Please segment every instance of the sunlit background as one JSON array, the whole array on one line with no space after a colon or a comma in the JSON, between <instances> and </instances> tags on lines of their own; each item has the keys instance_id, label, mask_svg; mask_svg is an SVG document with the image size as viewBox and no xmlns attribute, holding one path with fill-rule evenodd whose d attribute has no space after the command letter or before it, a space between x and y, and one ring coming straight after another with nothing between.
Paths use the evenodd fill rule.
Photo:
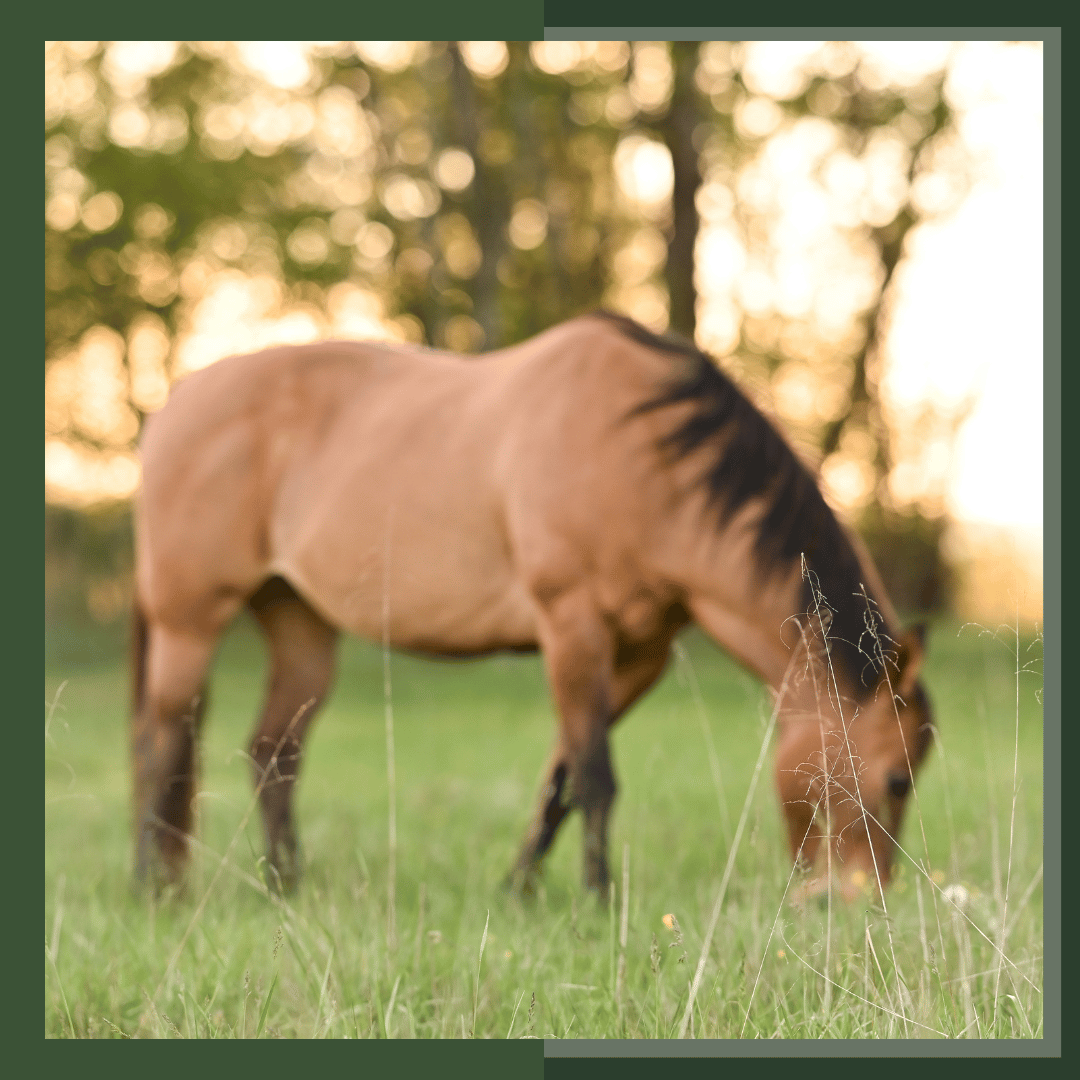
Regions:
<instances>
[{"instance_id":1,"label":"sunlit background","mask_svg":"<svg viewBox=\"0 0 1080 1080\"><path fill-rule=\"evenodd\" d=\"M142 417L163 405L172 381L232 353L334 336L420 342L470 353L511 343L582 310L607 305L657 329L693 334L782 424L821 477L832 504L867 535L898 603L909 610L951 610L968 619L1042 621L1042 50L1039 42L454 42L51 42L46 47L46 474L48 582L56 611L82 607L101 622L119 617L130 597L127 508L140 480L135 445ZM692 261L681 275L676 246L684 222L693 221Z\"/></svg>"}]
</instances>

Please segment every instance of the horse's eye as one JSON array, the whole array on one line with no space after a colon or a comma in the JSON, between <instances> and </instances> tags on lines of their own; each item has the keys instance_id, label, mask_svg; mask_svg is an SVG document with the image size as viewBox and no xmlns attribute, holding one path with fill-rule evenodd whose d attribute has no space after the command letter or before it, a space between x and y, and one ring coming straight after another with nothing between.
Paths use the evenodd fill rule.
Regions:
<instances>
[{"instance_id":1,"label":"horse's eye","mask_svg":"<svg viewBox=\"0 0 1080 1080\"><path fill-rule=\"evenodd\" d=\"M905 773L893 773L888 778L888 789L890 794L897 798L903 798L909 791L911 784L911 777Z\"/></svg>"}]
</instances>

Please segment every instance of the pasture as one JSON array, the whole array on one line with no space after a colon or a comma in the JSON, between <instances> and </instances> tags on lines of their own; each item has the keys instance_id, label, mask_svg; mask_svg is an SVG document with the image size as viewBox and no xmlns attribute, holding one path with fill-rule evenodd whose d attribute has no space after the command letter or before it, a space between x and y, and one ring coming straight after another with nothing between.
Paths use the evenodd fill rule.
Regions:
<instances>
[{"instance_id":1,"label":"pasture","mask_svg":"<svg viewBox=\"0 0 1080 1080\"><path fill-rule=\"evenodd\" d=\"M573 816L556 842L536 899L523 903L500 888L529 818L555 725L539 657L505 656L459 664L392 655L396 849L390 847L383 657L377 646L344 640L335 690L312 731L297 793L305 876L297 894L284 901L269 896L261 879L263 845L245 748L263 689L264 651L252 623L241 619L225 639L215 665L204 741L194 856L185 894L152 901L133 891L126 678L122 632L58 627L47 640L45 766L45 1029L47 1037L665 1038L677 1035L730 850L739 839L710 951L688 1021L693 1036L716 1038L1028 1038L1042 1036L1042 778L1041 639L944 622L932 627L925 681L936 710L938 738L909 807L893 884L884 901L797 908L769 754L748 800L771 713L766 691L695 631L681 636L678 662L613 731L613 756L619 787L611 831L612 896L600 905L580 888L581 827Z\"/></svg>"}]
</instances>

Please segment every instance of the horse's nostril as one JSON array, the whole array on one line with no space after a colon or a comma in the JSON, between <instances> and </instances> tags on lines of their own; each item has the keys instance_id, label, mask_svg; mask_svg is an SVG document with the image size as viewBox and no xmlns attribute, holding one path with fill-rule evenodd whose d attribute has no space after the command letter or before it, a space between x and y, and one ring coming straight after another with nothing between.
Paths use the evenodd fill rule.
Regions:
<instances>
[{"instance_id":1,"label":"horse's nostril","mask_svg":"<svg viewBox=\"0 0 1080 1080\"><path fill-rule=\"evenodd\" d=\"M898 798L904 797L909 791L911 784L911 778L906 774L891 774L888 779L888 789L891 795Z\"/></svg>"}]
</instances>

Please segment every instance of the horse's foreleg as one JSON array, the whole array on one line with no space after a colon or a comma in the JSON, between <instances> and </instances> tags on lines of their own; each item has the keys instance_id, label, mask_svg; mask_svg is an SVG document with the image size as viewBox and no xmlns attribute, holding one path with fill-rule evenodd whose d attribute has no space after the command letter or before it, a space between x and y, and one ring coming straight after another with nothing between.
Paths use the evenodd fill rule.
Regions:
<instances>
[{"instance_id":1,"label":"horse's foreleg","mask_svg":"<svg viewBox=\"0 0 1080 1080\"><path fill-rule=\"evenodd\" d=\"M569 773L569 754L561 733L545 771L545 780L533 821L510 880L524 891L531 891L545 855L553 842L556 832L573 807L571 785L567 782ZM609 729L625 712L659 677L667 663L672 633L665 633L654 640L620 648L616 651L615 666L610 679L611 706L607 724ZM606 822L601 827L606 834Z\"/></svg>"},{"instance_id":2,"label":"horse's foreleg","mask_svg":"<svg viewBox=\"0 0 1080 1080\"><path fill-rule=\"evenodd\" d=\"M559 716L559 741L548 782L530 843L522 857L535 864L552 839L569 806L581 809L584 819L584 882L587 889L606 890L608 881L607 846L607 821L617 791L606 731L615 713L613 695L614 645L609 628L595 610L586 589L567 591L545 603L539 629L551 689Z\"/></svg>"},{"instance_id":3,"label":"horse's foreleg","mask_svg":"<svg viewBox=\"0 0 1080 1080\"><path fill-rule=\"evenodd\" d=\"M251 742L254 782L259 793L272 887L290 891L300 876L299 846L292 817L292 794L300 764L303 740L310 722L328 692L333 676L337 633L280 579L275 579L249 600L249 605L266 634L272 656L266 701Z\"/></svg>"},{"instance_id":4,"label":"horse's foreleg","mask_svg":"<svg viewBox=\"0 0 1080 1080\"><path fill-rule=\"evenodd\" d=\"M566 783L567 767L565 749L559 739L545 770L545 780L534 817L520 854L508 880L508 884L527 895L533 891L544 857L551 846L558 829L571 810Z\"/></svg>"},{"instance_id":5,"label":"horse's foreleg","mask_svg":"<svg viewBox=\"0 0 1080 1080\"><path fill-rule=\"evenodd\" d=\"M572 772L572 794L584 817L584 840L583 883L586 889L596 892L602 897L606 895L610 878L607 855L607 832L610 810L615 798L617 787L611 762L609 743L605 732L604 736L586 745L583 753L579 755Z\"/></svg>"},{"instance_id":6,"label":"horse's foreleg","mask_svg":"<svg viewBox=\"0 0 1080 1080\"><path fill-rule=\"evenodd\" d=\"M205 681L213 651L214 639L177 633L153 624L149 627L146 680L133 721L132 740L137 878L163 885L178 882L182 876L192 824L197 762L197 741L206 699Z\"/></svg>"}]
</instances>

